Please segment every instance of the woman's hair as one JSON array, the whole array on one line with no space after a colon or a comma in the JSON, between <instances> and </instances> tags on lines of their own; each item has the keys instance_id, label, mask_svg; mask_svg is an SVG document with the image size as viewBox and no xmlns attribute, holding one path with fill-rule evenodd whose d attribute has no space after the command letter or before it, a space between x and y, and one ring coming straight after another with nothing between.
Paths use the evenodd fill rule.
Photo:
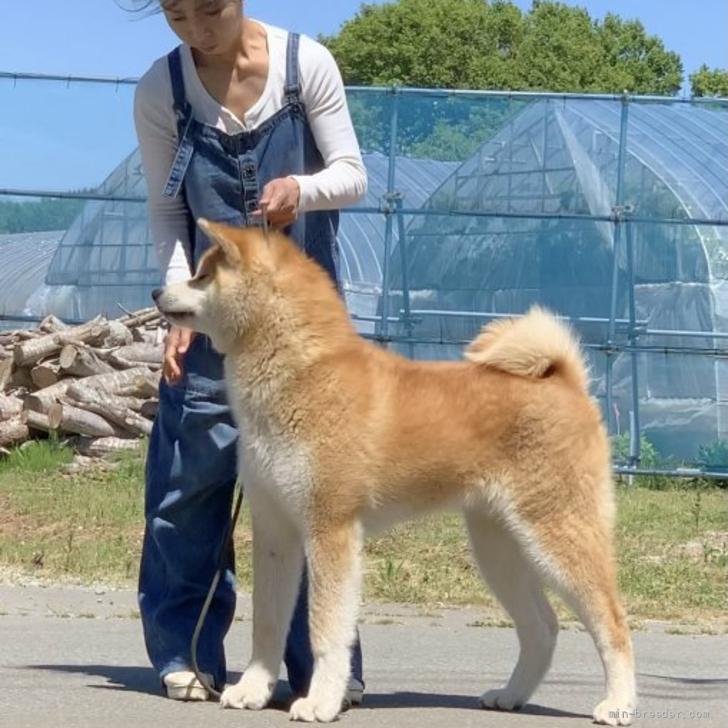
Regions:
<instances>
[{"instance_id":1,"label":"woman's hair","mask_svg":"<svg viewBox=\"0 0 728 728\"><path fill-rule=\"evenodd\" d=\"M147 15L151 15L159 13L162 11L162 0L115 0L116 4L125 11L136 13L144 13Z\"/></svg>"},{"instance_id":2,"label":"woman's hair","mask_svg":"<svg viewBox=\"0 0 728 728\"><path fill-rule=\"evenodd\" d=\"M130 12L146 12L146 14L150 15L158 13L162 11L162 0L115 0L116 4L124 10Z\"/></svg>"},{"instance_id":3,"label":"woman's hair","mask_svg":"<svg viewBox=\"0 0 728 728\"><path fill-rule=\"evenodd\" d=\"M161 11L161 0L116 0L117 5L127 12L146 12L151 15Z\"/></svg>"}]
</instances>

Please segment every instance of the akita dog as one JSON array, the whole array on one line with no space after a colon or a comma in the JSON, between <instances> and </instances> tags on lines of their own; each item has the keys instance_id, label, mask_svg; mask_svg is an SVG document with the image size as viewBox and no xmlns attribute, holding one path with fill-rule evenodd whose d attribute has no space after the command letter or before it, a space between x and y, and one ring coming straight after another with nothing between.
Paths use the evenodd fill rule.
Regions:
<instances>
[{"instance_id":1,"label":"akita dog","mask_svg":"<svg viewBox=\"0 0 728 728\"><path fill-rule=\"evenodd\" d=\"M592 714L598 723L628 725L636 700L631 639L617 588L612 530L615 510L608 441L596 403L589 397L587 375L580 347L567 327L546 311L535 307L523 318L492 323L467 347L464 362L411 362L363 340L354 329L341 298L325 272L282 235L251 228L237 229L201 220L197 222L214 243L200 261L195 278L169 286L156 293L157 305L168 321L206 334L224 356L229 402L240 428L239 468L253 518L254 608L252 657L240 681L224 690L220 703L227 707L260 709L267 705L278 677L287 632L305 559L309 573L310 629L315 666L309 693L292 704L290 717L304 721L332 721L339 713L346 690L360 595L362 537L366 532L436 508L458 508L464 514L475 558L488 585L513 619L520 642L520 657L505 687L487 690L479 699L485 708L513 710L527 703L549 667L558 634L557 619L543 591L549 585L572 607L593 638L605 669L606 695Z\"/></svg>"}]
</instances>

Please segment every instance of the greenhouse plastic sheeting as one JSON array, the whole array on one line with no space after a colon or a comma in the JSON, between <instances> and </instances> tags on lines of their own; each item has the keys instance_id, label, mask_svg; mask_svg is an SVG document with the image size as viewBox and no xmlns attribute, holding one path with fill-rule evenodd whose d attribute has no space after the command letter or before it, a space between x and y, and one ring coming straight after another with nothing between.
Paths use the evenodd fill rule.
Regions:
<instances>
[{"instance_id":1,"label":"greenhouse plastic sheeting","mask_svg":"<svg viewBox=\"0 0 728 728\"><path fill-rule=\"evenodd\" d=\"M728 438L726 428L728 320L728 102L596 96L485 93L349 88L349 103L369 176L367 197L342 213L339 239L345 291L349 308L361 332L404 354L420 358L456 358L484 323L497 317L521 314L537 302L568 318L582 337L592 369L593 390L603 407L611 432L625 438L636 426L657 447L665 463L698 465L715 472L725 465L721 441ZM0 299L0 311L21 310L78 318L149 305L149 291L160 282L147 222L145 182L132 135L126 151L111 166L95 168L96 178L78 179L79 170L61 146L50 177L38 166L35 180L0 170L0 186L6 193L86 188L89 197L58 242L43 285L30 275L22 295L14 288L12 301ZM60 116L72 115L75 90L108 92L107 84L73 84L58 94ZM127 89L115 101L131 128L131 94ZM0 83L0 101L13 104L18 89ZM641 454L633 431L630 457L635 464ZM58 169L68 162L68 185L58 181ZM37 81L17 82L26 96ZM22 138L48 132L25 127ZM86 140L91 150L101 138Z\"/></svg>"}]
</instances>

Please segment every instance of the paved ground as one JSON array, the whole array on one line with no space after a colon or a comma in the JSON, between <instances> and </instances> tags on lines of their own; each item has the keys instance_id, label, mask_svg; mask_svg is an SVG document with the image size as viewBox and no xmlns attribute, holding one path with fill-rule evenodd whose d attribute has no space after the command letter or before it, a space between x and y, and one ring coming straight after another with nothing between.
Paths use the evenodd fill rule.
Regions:
<instances>
[{"instance_id":1,"label":"paved ground","mask_svg":"<svg viewBox=\"0 0 728 728\"><path fill-rule=\"evenodd\" d=\"M133 593L75 588L0 586L0 727L5 728L186 728L240 726L289 726L282 707L257 713L219 710L217 704L179 704L160 698L155 677L147 665ZM351 728L430 728L588 726L593 705L600 699L602 686L601 668L594 648L584 632L562 630L552 670L530 705L515 715L478 710L476 697L484 688L503 684L513 666L517 647L512 629L477 626L483 615L475 610L440 610L426 614L397 605L364 609L362 632L368 684L364 707L345 714L339 724ZM635 724L642 726L707 726L724 728L728 723L728 637L671 635L660 628L635 633L641 714ZM228 644L232 670L239 670L248 654L250 629L250 602L244 596Z\"/></svg>"}]
</instances>

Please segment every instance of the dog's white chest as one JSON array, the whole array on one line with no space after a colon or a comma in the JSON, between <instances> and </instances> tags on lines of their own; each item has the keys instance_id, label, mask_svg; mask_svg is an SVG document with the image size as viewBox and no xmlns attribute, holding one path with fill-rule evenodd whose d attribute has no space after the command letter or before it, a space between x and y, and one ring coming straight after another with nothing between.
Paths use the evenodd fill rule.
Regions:
<instances>
[{"instance_id":1,"label":"dog's white chest","mask_svg":"<svg viewBox=\"0 0 728 728\"><path fill-rule=\"evenodd\" d=\"M245 489L264 489L284 506L289 512L300 514L309 501L313 481L311 462L305 447L287 434L272 432L268 428L246 418L247 422L240 422L239 468Z\"/></svg>"}]
</instances>

